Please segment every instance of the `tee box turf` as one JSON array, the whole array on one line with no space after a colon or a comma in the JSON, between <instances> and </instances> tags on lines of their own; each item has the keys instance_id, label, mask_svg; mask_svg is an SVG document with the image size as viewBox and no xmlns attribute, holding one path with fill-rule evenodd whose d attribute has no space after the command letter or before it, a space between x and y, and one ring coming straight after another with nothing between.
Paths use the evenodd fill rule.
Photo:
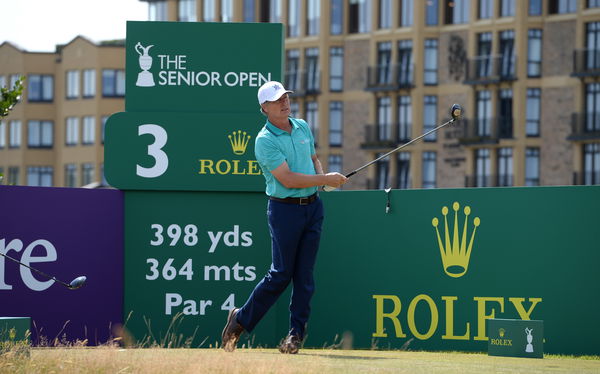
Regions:
<instances>
[{"instance_id":1,"label":"tee box turf","mask_svg":"<svg viewBox=\"0 0 600 374\"><path fill-rule=\"evenodd\" d=\"M543 321L539 320L494 319L487 319L488 343L488 355L493 356L523 357L530 358L543 358Z\"/></svg>"}]
</instances>

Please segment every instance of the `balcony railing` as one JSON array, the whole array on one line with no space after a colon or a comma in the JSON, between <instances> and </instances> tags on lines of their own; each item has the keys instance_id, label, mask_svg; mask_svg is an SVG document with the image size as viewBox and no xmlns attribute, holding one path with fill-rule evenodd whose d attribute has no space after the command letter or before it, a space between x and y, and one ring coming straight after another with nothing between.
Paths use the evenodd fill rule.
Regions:
<instances>
[{"instance_id":1,"label":"balcony railing","mask_svg":"<svg viewBox=\"0 0 600 374\"><path fill-rule=\"evenodd\" d=\"M411 88L415 86L414 77L414 64L391 64L387 65L380 65L367 67L367 85L366 90L371 91L390 91Z\"/></svg>"},{"instance_id":2,"label":"balcony railing","mask_svg":"<svg viewBox=\"0 0 600 374\"><path fill-rule=\"evenodd\" d=\"M321 93L321 76L320 71L310 72L303 71L297 70L299 71L289 71L285 73L284 82L285 87L289 90L294 91L290 96L297 96L316 95Z\"/></svg>"},{"instance_id":3,"label":"balcony railing","mask_svg":"<svg viewBox=\"0 0 600 374\"><path fill-rule=\"evenodd\" d=\"M389 176L388 183L384 186L379 185L379 179L367 179L366 186L367 189L383 189L387 188L398 189L412 189L412 183L411 179L400 181L394 176Z\"/></svg>"},{"instance_id":4,"label":"balcony railing","mask_svg":"<svg viewBox=\"0 0 600 374\"><path fill-rule=\"evenodd\" d=\"M378 124L376 125L365 125L365 137L362 146L364 148L392 148L397 146L400 144L410 141L413 126L405 124Z\"/></svg>"},{"instance_id":5,"label":"balcony railing","mask_svg":"<svg viewBox=\"0 0 600 374\"><path fill-rule=\"evenodd\" d=\"M577 172L573 173L573 185L596 185L600 184L600 171L596 171L598 172Z\"/></svg>"},{"instance_id":6,"label":"balcony railing","mask_svg":"<svg viewBox=\"0 0 600 374\"><path fill-rule=\"evenodd\" d=\"M463 119L459 122L462 127L462 134L459 138L459 142L464 145L475 144L496 143L503 138L512 138L513 134L513 121L511 117L494 117L496 118L480 119Z\"/></svg>"},{"instance_id":7,"label":"balcony railing","mask_svg":"<svg viewBox=\"0 0 600 374\"><path fill-rule=\"evenodd\" d=\"M600 112L590 112L588 113L573 113L571 121L571 134L566 139L573 140L600 139Z\"/></svg>"},{"instance_id":8,"label":"balcony railing","mask_svg":"<svg viewBox=\"0 0 600 374\"><path fill-rule=\"evenodd\" d=\"M467 175L465 178L465 187L493 187L514 186L514 176L511 174L495 174L493 175Z\"/></svg>"},{"instance_id":9,"label":"balcony railing","mask_svg":"<svg viewBox=\"0 0 600 374\"><path fill-rule=\"evenodd\" d=\"M478 56L467 61L467 71L466 78L464 83L469 84L480 84L495 83L503 81L516 80L516 56L513 55L509 56L493 56L489 55L487 56Z\"/></svg>"},{"instance_id":10,"label":"balcony railing","mask_svg":"<svg viewBox=\"0 0 600 374\"><path fill-rule=\"evenodd\" d=\"M590 76L600 76L600 50L596 49L581 49L573 51L573 71L572 75L581 77Z\"/></svg>"}]
</instances>

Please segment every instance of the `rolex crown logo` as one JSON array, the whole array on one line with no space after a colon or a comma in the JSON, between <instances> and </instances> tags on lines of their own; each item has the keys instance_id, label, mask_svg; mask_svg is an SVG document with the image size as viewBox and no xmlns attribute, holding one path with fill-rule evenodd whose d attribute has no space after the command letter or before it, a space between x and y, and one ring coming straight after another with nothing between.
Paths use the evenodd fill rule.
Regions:
<instances>
[{"instance_id":1,"label":"rolex crown logo","mask_svg":"<svg viewBox=\"0 0 600 374\"><path fill-rule=\"evenodd\" d=\"M234 154L241 155L245 153L249 140L252 137L246 133L239 130L237 131L233 131L231 135L228 135Z\"/></svg>"},{"instance_id":2,"label":"rolex crown logo","mask_svg":"<svg viewBox=\"0 0 600 374\"><path fill-rule=\"evenodd\" d=\"M450 231L447 217L448 209L445 205L442 209L442 213L444 217L444 241L442 241L438 227L439 222L437 218L433 218L432 224L436 231L440 252L445 273L451 277L457 278L463 276L467 271L474 240L477 228L480 224L480 218L476 216L473 220L474 227L468 239L468 220L471 210L469 206L465 206L463 211L465 216L463 228L462 232L462 236L459 236L459 230L458 215L460 206L458 202L454 202L452 207L454 211L454 223L452 231L452 242L450 236ZM467 246L467 240L469 241Z\"/></svg>"},{"instance_id":3,"label":"rolex crown logo","mask_svg":"<svg viewBox=\"0 0 600 374\"><path fill-rule=\"evenodd\" d=\"M504 337L505 333L505 329L504 328L500 328L498 332L499 332L499 335L501 338Z\"/></svg>"}]
</instances>

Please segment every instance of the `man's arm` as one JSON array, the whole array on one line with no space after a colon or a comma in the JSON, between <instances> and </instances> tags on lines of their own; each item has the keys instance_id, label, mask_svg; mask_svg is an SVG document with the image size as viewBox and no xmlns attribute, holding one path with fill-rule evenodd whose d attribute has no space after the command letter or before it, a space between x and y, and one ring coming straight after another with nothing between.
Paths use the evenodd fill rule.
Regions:
<instances>
[{"instance_id":1,"label":"man's arm","mask_svg":"<svg viewBox=\"0 0 600 374\"><path fill-rule=\"evenodd\" d=\"M288 164L284 161L281 165L271 171L272 175L283 185L287 188L306 188L308 187L328 185L337 188L347 181L346 177L339 173L331 173L323 174L322 166L316 155L313 155L312 159L315 166L315 169L318 174L312 175L293 172L289 168Z\"/></svg>"}]
</instances>

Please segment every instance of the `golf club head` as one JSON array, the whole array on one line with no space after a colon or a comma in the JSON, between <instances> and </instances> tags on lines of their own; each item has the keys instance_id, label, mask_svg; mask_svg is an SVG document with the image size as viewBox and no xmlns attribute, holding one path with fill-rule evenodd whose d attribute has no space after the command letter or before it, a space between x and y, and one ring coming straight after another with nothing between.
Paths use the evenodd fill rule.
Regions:
<instances>
[{"instance_id":1,"label":"golf club head","mask_svg":"<svg viewBox=\"0 0 600 374\"><path fill-rule=\"evenodd\" d=\"M70 282L68 288L72 290L77 289L81 287L85 284L87 278L85 277L87 276L79 276Z\"/></svg>"},{"instance_id":2,"label":"golf club head","mask_svg":"<svg viewBox=\"0 0 600 374\"><path fill-rule=\"evenodd\" d=\"M457 105L456 103L452 105L450 110L450 114L453 120L457 120L462 114L462 108L458 103Z\"/></svg>"}]
</instances>

